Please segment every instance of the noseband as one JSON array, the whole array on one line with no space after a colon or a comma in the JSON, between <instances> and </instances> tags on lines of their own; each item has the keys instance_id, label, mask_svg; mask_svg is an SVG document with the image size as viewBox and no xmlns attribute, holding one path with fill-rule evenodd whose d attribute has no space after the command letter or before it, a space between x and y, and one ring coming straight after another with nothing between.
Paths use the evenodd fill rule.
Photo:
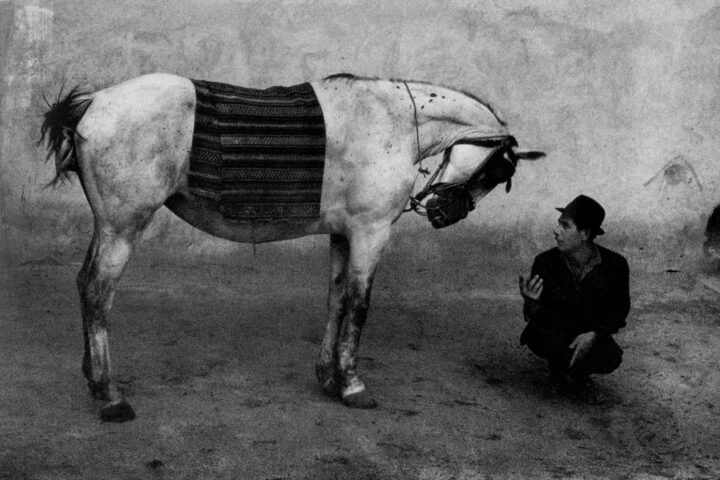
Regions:
<instances>
[{"instance_id":1,"label":"noseband","mask_svg":"<svg viewBox=\"0 0 720 480\"><path fill-rule=\"evenodd\" d=\"M446 183L433 183L440 173L444 171L449 163L452 150L452 146L444 152L443 160L434 172L422 190L409 199L409 205L404 211L413 211L422 216L428 215L428 205L421 202L427 197L432 194L441 196L444 194L461 195L469 200L468 211L473 210L474 206L470 192L473 188L479 185L490 189L499 183L505 182L507 193L511 188L511 179L517 165L518 158L511 147L518 146L514 137L508 135L474 140L459 140L456 144L468 144L493 148L485 159L465 181ZM504 178L488 181L486 185L479 181L486 167L498 160L509 163L510 175Z\"/></svg>"}]
</instances>

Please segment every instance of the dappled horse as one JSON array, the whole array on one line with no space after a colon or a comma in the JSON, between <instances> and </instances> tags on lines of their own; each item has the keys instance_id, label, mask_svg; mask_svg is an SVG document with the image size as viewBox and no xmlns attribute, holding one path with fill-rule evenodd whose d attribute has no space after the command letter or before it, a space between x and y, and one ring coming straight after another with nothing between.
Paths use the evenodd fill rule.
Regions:
<instances>
[{"instance_id":1,"label":"dappled horse","mask_svg":"<svg viewBox=\"0 0 720 480\"><path fill-rule=\"evenodd\" d=\"M215 236L239 242L262 243L316 234L330 234L330 265L327 325L315 371L323 390L351 407L368 408L376 405L356 372L358 345L367 314L374 272L395 221L409 208L427 215L437 229L464 218L478 200L500 183L509 182L519 158L540 158L541 152L521 152L507 128L489 106L470 94L421 82L361 78L343 74L292 87L255 90L187 79L169 74L149 74L89 94L76 89L54 103L46 114L41 133L56 164L55 182L76 171L94 216L94 235L77 280L81 303L85 349L82 368L93 396L107 401L100 413L103 420L122 421L134 418L134 411L124 399L112 374L108 342L108 318L116 285L137 242L156 211L163 205L192 225ZM444 152L443 159L420 193L412 196L422 159Z\"/></svg>"}]
</instances>

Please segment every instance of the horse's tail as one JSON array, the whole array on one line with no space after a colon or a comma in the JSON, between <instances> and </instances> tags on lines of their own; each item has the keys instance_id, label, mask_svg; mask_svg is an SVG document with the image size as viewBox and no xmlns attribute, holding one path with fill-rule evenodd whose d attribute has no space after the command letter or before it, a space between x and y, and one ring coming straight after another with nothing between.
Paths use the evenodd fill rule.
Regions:
<instances>
[{"instance_id":1,"label":"horse's tail","mask_svg":"<svg viewBox=\"0 0 720 480\"><path fill-rule=\"evenodd\" d=\"M51 105L44 99L49 109L44 115L44 120L41 127L41 135L37 145L47 142L48 153L46 159L47 160L54 156L56 171L56 175L49 185L56 185L59 181L67 179L69 172L78 172L79 166L77 156L76 141L83 138L76 131L77 126L92 101L86 92L80 91L79 87L75 87L62 99L60 94L57 101Z\"/></svg>"}]
</instances>

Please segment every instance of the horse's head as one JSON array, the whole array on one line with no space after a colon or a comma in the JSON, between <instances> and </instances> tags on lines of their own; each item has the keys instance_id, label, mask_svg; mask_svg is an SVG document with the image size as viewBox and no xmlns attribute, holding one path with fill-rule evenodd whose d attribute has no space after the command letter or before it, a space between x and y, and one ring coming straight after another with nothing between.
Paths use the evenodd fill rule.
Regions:
<instances>
[{"instance_id":1,"label":"horse's head","mask_svg":"<svg viewBox=\"0 0 720 480\"><path fill-rule=\"evenodd\" d=\"M466 217L469 212L474 209L476 202L486 195L499 184L506 183L506 191L510 190L512 178L519 160L536 160L546 155L542 152L516 150L517 142L513 136L478 140L461 140L445 151L440 175L436 184L429 185L425 195L432 194L426 205L428 218L435 228L444 228Z\"/></svg>"}]
</instances>

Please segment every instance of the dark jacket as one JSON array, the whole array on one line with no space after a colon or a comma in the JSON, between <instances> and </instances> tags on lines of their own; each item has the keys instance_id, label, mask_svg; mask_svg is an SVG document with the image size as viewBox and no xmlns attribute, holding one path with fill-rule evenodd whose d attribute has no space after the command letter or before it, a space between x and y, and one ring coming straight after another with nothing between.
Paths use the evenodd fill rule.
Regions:
<instances>
[{"instance_id":1,"label":"dark jacket","mask_svg":"<svg viewBox=\"0 0 720 480\"><path fill-rule=\"evenodd\" d=\"M579 283L573 281L573 276L559 250L555 248L542 253L536 257L531 270L531 278L538 274L543 280L543 292L538 302L526 300L524 309L526 320L538 327L561 332L569 338L588 331L593 331L602 335L613 334L626 325L625 320L630 309L629 286L629 269L626 259L617 253L596 244L600 257L600 263L587 272Z\"/></svg>"}]
</instances>

